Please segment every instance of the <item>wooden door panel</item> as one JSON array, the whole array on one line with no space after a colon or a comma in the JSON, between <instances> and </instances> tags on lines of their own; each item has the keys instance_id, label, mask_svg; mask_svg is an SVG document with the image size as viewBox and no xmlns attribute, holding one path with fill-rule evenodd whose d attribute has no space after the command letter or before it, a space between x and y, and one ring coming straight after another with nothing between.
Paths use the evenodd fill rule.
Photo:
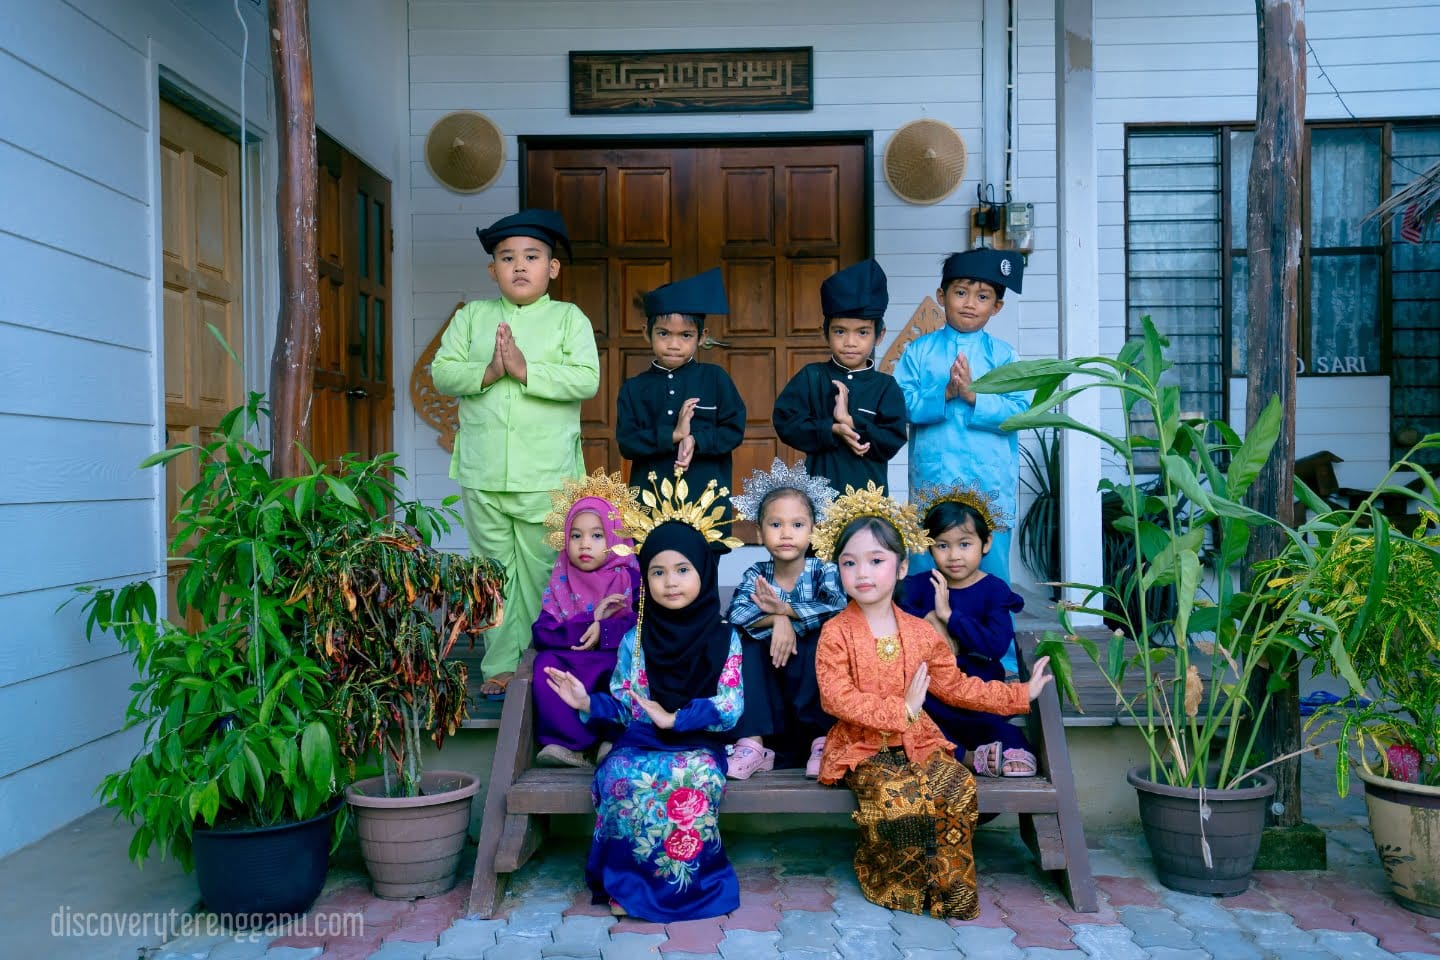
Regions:
<instances>
[{"instance_id":1,"label":"wooden door panel","mask_svg":"<svg viewBox=\"0 0 1440 960\"><path fill-rule=\"evenodd\" d=\"M801 365L828 357L821 333L819 285L828 275L866 255L869 217L864 201L865 148L860 143L804 145L534 148L527 152L526 205L555 208L565 217L575 245L575 260L563 266L556 294L580 305L595 326L602 367L601 392L582 408L582 425L587 466L593 469L604 450L609 470L623 468L613 437L613 411L619 384L651 363L641 298L657 286L717 265L723 269L731 310L728 316L710 318L706 333L727 345L701 351L698 359L726 367L747 405L747 436L734 456L737 483L755 469L766 469L775 455L798 457L778 442L772 424L774 395Z\"/></svg>"},{"instance_id":2,"label":"wooden door panel","mask_svg":"<svg viewBox=\"0 0 1440 960\"><path fill-rule=\"evenodd\" d=\"M390 183L325 134L317 131L318 206L317 210L320 335L315 362L315 378L307 445L316 460L333 463L348 452L370 458L392 448L394 391L391 367L393 330L390 283L391 233Z\"/></svg>"},{"instance_id":3,"label":"wooden door panel","mask_svg":"<svg viewBox=\"0 0 1440 960\"><path fill-rule=\"evenodd\" d=\"M208 442L224 413L244 400L243 372L207 329L212 324L237 354L244 355L240 274L240 197L238 144L170 104L160 104L160 208L163 273L162 318L166 444ZM192 453L172 459L165 467L167 548L176 531L174 520L182 492L198 480L198 456ZM186 566L184 561L168 562L169 615L179 623L174 589ZM192 629L202 626L193 614L184 621Z\"/></svg>"}]
</instances>

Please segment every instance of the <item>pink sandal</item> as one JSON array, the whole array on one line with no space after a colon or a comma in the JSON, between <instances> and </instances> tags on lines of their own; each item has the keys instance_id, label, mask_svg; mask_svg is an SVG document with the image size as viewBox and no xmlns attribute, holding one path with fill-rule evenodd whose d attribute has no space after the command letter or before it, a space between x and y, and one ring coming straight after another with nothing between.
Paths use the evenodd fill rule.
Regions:
<instances>
[{"instance_id":1,"label":"pink sandal","mask_svg":"<svg viewBox=\"0 0 1440 960\"><path fill-rule=\"evenodd\" d=\"M1002 758L1002 768L1003 776L1014 778L1037 776L1038 766L1036 757L1031 751L1021 748L1011 748L1003 751ZM1019 768L1014 770L1009 769L1012 765Z\"/></svg>"},{"instance_id":2,"label":"pink sandal","mask_svg":"<svg viewBox=\"0 0 1440 960\"><path fill-rule=\"evenodd\" d=\"M774 770L775 751L763 747L752 738L745 737L734 743L728 766L728 776L733 779L742 780L748 779L756 772Z\"/></svg>"},{"instance_id":3,"label":"pink sandal","mask_svg":"<svg viewBox=\"0 0 1440 960\"><path fill-rule=\"evenodd\" d=\"M805 770L805 777L818 780L826 739L825 735L812 740L809 758Z\"/></svg>"},{"instance_id":4,"label":"pink sandal","mask_svg":"<svg viewBox=\"0 0 1440 960\"><path fill-rule=\"evenodd\" d=\"M987 777L1002 777L1002 768L1004 756L1002 741L995 741L975 748L972 755L973 767L976 775Z\"/></svg>"}]
</instances>

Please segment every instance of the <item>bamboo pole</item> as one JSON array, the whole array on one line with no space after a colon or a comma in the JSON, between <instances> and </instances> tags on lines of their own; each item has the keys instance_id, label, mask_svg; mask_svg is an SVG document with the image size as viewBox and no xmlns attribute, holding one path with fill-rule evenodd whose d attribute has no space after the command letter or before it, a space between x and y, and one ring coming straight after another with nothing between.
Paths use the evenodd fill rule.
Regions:
<instances>
[{"instance_id":1,"label":"bamboo pole","mask_svg":"<svg viewBox=\"0 0 1440 960\"><path fill-rule=\"evenodd\" d=\"M317 191L316 146L307 0L270 0L271 50L277 105L277 143L280 160L277 206L279 236L280 298L270 380L272 471L275 476L296 476L306 467L298 445L304 440L308 423L314 376L314 358L320 336L316 215Z\"/></svg>"}]
</instances>

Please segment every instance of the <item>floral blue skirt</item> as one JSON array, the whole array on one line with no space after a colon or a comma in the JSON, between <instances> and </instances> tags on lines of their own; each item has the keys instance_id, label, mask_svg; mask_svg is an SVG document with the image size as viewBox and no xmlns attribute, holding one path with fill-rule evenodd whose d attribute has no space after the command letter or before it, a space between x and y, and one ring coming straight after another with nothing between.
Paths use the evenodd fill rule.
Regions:
<instances>
[{"instance_id":1,"label":"floral blue skirt","mask_svg":"<svg viewBox=\"0 0 1440 960\"><path fill-rule=\"evenodd\" d=\"M690 749L673 752L618 745L598 768L591 790L597 814L592 845L586 867L586 881L596 897L614 899L634 918L655 922L669 922L725 915L739 907L738 878L724 850L718 829L718 807L725 785L725 771L717 754L710 749Z\"/></svg>"}]
</instances>

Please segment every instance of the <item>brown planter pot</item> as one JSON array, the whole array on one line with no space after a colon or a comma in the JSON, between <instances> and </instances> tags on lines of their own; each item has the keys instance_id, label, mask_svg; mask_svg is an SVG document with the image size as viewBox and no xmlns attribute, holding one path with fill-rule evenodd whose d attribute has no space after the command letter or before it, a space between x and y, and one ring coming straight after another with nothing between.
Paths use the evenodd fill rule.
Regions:
<instances>
[{"instance_id":1,"label":"brown planter pot","mask_svg":"<svg viewBox=\"0 0 1440 960\"><path fill-rule=\"evenodd\" d=\"M1126 779L1137 791L1141 819L1160 882L1172 889L1190 893L1223 896L1239 895L1248 888L1263 833L1266 801L1277 789L1274 779L1260 772L1248 778L1257 785L1230 790L1205 790L1205 800L1211 810L1210 819L1203 821L1204 839L1210 846L1212 866L1206 867L1202 848L1200 790L1150 782L1148 764L1130 769Z\"/></svg>"},{"instance_id":2,"label":"brown planter pot","mask_svg":"<svg viewBox=\"0 0 1440 960\"><path fill-rule=\"evenodd\" d=\"M421 797L386 797L380 776L359 781L347 788L346 797L354 809L361 849L377 897L403 900L437 895L453 888L469 827L472 798L479 789L478 776L456 771L435 771L421 774Z\"/></svg>"},{"instance_id":3,"label":"brown planter pot","mask_svg":"<svg viewBox=\"0 0 1440 960\"><path fill-rule=\"evenodd\" d=\"M1369 773L1362 768L1356 772L1365 784L1366 801L1374 843L1396 899L1407 908L1426 915L1440 917L1440 787L1428 786L1389 779Z\"/></svg>"}]
</instances>

